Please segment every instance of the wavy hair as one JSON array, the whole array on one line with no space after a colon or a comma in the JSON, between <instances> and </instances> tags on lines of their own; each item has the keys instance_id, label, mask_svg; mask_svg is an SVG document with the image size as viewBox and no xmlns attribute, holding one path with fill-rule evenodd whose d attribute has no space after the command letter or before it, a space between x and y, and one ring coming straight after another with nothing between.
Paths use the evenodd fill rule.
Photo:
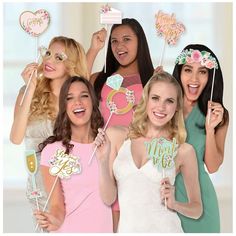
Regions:
<instances>
[{"instance_id":1,"label":"wavy hair","mask_svg":"<svg viewBox=\"0 0 236 236\"><path fill-rule=\"evenodd\" d=\"M209 52L211 56L215 58L218 65L218 69L215 70L215 75L214 88L213 92L212 101L220 103L224 109L224 113L222 122L216 127L216 129L221 126L225 124L224 123L228 121L229 117L227 109L224 107L223 102L223 77L219 61L215 54L207 47L205 45L197 44L191 44L187 46L182 50L190 49ZM210 69L206 68L208 71L208 80L206 85L198 99L198 104L201 111L205 116L207 115L208 103L210 99L211 90L213 77L213 69ZM181 73L183 65L176 64L173 71L173 75L177 80L181 86L183 92L183 88L181 80Z\"/></svg>"},{"instance_id":2,"label":"wavy hair","mask_svg":"<svg viewBox=\"0 0 236 236\"><path fill-rule=\"evenodd\" d=\"M152 62L148 45L146 37L143 29L139 22L135 19L131 18L126 18L122 19L122 24L114 24L111 29L110 37L109 37L107 53L106 58L106 74L103 67L103 69L98 75L95 81L94 86L95 90L98 95L99 99L101 99L101 91L106 81L107 77L111 76L113 73L117 71L120 66L119 62L116 59L113 54L111 46L111 37L113 30L121 26L127 26L131 28L131 29L137 37L138 40L137 57L138 68L141 80L143 86L143 88L148 81L148 79L153 75L154 71L154 68Z\"/></svg>"},{"instance_id":3,"label":"wavy hair","mask_svg":"<svg viewBox=\"0 0 236 236\"><path fill-rule=\"evenodd\" d=\"M101 114L99 110L99 102L96 95L93 87L88 80L82 77L80 77L74 76L65 81L61 89L60 95L59 98L59 112L55 122L53 133L53 135L46 139L43 143L39 144L39 150L42 151L45 146L50 143L53 143L57 141L61 141L66 150L67 155L72 149L74 145L70 144L72 132L71 129L71 122L68 116L66 111L67 103L67 97L69 89L72 83L79 82L84 83L88 90L91 97L92 102L91 127L91 132L94 140L98 132L98 128L102 127L104 125L104 121Z\"/></svg>"},{"instance_id":4,"label":"wavy hair","mask_svg":"<svg viewBox=\"0 0 236 236\"><path fill-rule=\"evenodd\" d=\"M179 84L173 76L166 72L160 72L162 73L157 73L153 75L145 86L143 92L142 97L134 113L133 119L130 125L129 130L129 138L137 138L146 135L147 131L148 116L146 109L149 97L150 91L154 84L158 82L164 82L170 84L174 86L177 92L177 110L172 118L168 123L167 128L170 134L170 138L176 138L177 142L181 144L185 142L187 136L184 122L183 113L183 99L182 92L181 88Z\"/></svg>"},{"instance_id":5,"label":"wavy hair","mask_svg":"<svg viewBox=\"0 0 236 236\"><path fill-rule=\"evenodd\" d=\"M51 91L50 82L51 80L43 75L43 64L42 62L38 69L38 75L39 73L38 81L32 101L30 109L30 113L29 120L37 119L41 116L48 116L46 117L54 121L56 117L55 102L55 98ZM49 45L49 49L52 44L57 43L63 44L65 48L65 52L68 58L63 63L65 64L66 70L68 74L68 78L72 76L80 76L88 79L89 77L87 66L85 51L81 45L73 39L62 36L58 36L53 38Z\"/></svg>"}]
</instances>

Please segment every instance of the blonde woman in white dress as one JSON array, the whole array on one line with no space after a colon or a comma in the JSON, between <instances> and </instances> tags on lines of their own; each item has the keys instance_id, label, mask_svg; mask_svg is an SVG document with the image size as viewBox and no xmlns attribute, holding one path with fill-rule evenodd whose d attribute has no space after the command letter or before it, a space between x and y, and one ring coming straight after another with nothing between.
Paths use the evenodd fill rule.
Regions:
<instances>
[{"instance_id":1,"label":"blonde woman in white dress","mask_svg":"<svg viewBox=\"0 0 236 236\"><path fill-rule=\"evenodd\" d=\"M103 184L104 188L100 191L104 202L109 205L113 203L117 195L119 200L120 208L120 221L118 227L118 233L143 233L147 232L152 233L182 233L181 223L177 213L178 212L188 217L196 219L200 217L202 213L202 206L201 197L198 179L198 172L196 156L193 147L185 142L186 134L183 117L182 104L182 91L177 81L169 74L164 71L153 76L146 85L143 92L143 96L135 111L132 123L129 128L121 127L109 127L105 133L101 128L95 142L98 147L97 155L100 165ZM167 140L175 139L178 144L178 148L173 167L165 170L165 178L163 175L148 157L145 142L150 142L155 138L164 138ZM176 176L180 171L183 176L188 195L188 203L183 203L175 201L175 190L173 185Z\"/></svg>"}]
</instances>

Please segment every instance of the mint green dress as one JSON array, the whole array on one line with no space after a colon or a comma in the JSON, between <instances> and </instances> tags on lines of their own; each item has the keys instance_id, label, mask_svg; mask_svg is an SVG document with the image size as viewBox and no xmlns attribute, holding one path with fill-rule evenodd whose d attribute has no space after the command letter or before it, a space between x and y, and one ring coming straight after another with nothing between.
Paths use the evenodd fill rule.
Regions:
<instances>
[{"instance_id":1,"label":"mint green dress","mask_svg":"<svg viewBox=\"0 0 236 236\"><path fill-rule=\"evenodd\" d=\"M213 185L208 173L205 171L204 164L205 142L206 138L205 129L205 116L201 112L197 104L184 122L185 124L187 132L187 138L186 142L190 144L194 147L196 153L198 164L199 175L199 179L201 191L201 195L203 206L203 212L202 216L198 219L192 219L184 216L180 214L178 214L181 220L182 228L185 233L220 233L220 220L218 203L216 193ZM182 202L187 202L188 200L186 192L182 175L181 173L176 176L175 184L176 196L176 200Z\"/></svg>"}]
</instances>

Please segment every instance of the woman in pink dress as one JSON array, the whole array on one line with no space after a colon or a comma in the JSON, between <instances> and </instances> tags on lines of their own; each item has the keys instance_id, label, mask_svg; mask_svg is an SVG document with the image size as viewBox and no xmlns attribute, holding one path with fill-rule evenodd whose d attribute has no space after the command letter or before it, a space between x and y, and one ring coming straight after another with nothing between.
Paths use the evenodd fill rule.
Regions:
<instances>
[{"instance_id":1,"label":"woman in pink dress","mask_svg":"<svg viewBox=\"0 0 236 236\"><path fill-rule=\"evenodd\" d=\"M110 115L110 111L107 104L113 103L114 102L117 107L117 112L112 115L107 127L117 125L127 126L131 123L133 115L134 108L141 98L143 88L153 74L154 70L146 37L143 28L137 20L130 18L123 18L121 24L116 24L112 26L108 44L106 60L106 72L104 68L101 72L92 75L90 81L94 86L96 92L100 100L100 110L105 122L106 123ZM93 62L94 57L104 44L106 35L106 31L103 29L93 34L90 50L89 48L90 57L89 61ZM107 78L113 75L117 75L118 74L124 78L120 88L117 90L110 87L106 82ZM114 232L116 232L119 218L119 207L117 201L113 206L113 214Z\"/></svg>"},{"instance_id":2,"label":"woman in pink dress","mask_svg":"<svg viewBox=\"0 0 236 236\"><path fill-rule=\"evenodd\" d=\"M123 18L121 24L115 24L112 26L108 44L106 60L106 72L104 67L101 72L92 75L90 81L94 86L96 92L100 100L100 109L106 123L110 113L107 102L113 102L117 105L118 113L113 115L108 125L110 126L115 125L123 125L128 126L132 120L134 105L138 104L141 97L142 91L149 78L153 75L154 69L151 58L146 37L142 27L138 21L132 18ZM90 56L89 61L93 62L95 56L104 44L106 33L104 29L95 33L92 38L91 46L88 52ZM124 78L120 88L116 91L106 83L108 77L119 74Z\"/></svg>"},{"instance_id":3,"label":"woman in pink dress","mask_svg":"<svg viewBox=\"0 0 236 236\"><path fill-rule=\"evenodd\" d=\"M53 134L40 145L41 155L41 170L46 190L49 193L56 178L54 171L56 167L60 169L57 173L60 177L56 184L49 201L49 212L35 211L35 215L39 225L43 228L51 232L64 233L112 233L112 219L111 208L104 204L100 196L100 191L103 187L103 176L99 175L100 165L100 161L94 161L88 166L88 161L94 149L93 142L97 134L98 128L104 125L103 119L98 108L98 101L91 85L86 79L79 77L72 77L63 84L59 99L59 112L55 124ZM67 165L67 161L62 163L63 160L72 160L76 165Z\"/></svg>"},{"instance_id":4,"label":"woman in pink dress","mask_svg":"<svg viewBox=\"0 0 236 236\"><path fill-rule=\"evenodd\" d=\"M25 145L25 151L31 150L35 150L38 164L40 161L40 154L38 151L38 145L51 135L53 132L53 127L58 111L58 102L60 90L65 81L72 76L77 75L89 79L89 72L87 67L91 68L89 61L86 64L86 56L82 45L74 39L62 36L56 36L50 42L48 48L41 47L40 51L42 62L39 64L34 62L27 65L24 69L21 75L25 83L25 84L20 90L16 100L14 112L14 119L12 125L10 137L11 143L19 145L24 141ZM26 196L32 210L33 211L44 206L47 197L42 180L41 172L36 168L35 178L36 188L32 180L32 176L28 174L27 183ZM38 228L38 232L40 232L41 228ZM37 71L37 75L33 72ZM27 89L27 93L25 93L26 87ZM35 224L34 218L33 223ZM31 82L29 82L31 77Z\"/></svg>"}]
</instances>

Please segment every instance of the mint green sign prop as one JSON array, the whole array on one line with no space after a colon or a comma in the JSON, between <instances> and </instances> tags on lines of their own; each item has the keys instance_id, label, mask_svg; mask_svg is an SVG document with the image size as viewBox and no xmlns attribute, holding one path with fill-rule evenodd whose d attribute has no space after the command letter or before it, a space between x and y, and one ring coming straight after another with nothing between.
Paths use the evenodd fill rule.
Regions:
<instances>
[{"instance_id":1,"label":"mint green sign prop","mask_svg":"<svg viewBox=\"0 0 236 236\"><path fill-rule=\"evenodd\" d=\"M144 142L144 143L146 147L147 154L149 159L152 159L153 165L157 167L157 169L161 170L162 169L168 169L172 168L175 164L174 158L176 157L177 153L178 143L177 145L176 140L174 137L172 142L162 137L160 138L155 138L153 139L149 142Z\"/></svg>"}]
</instances>

